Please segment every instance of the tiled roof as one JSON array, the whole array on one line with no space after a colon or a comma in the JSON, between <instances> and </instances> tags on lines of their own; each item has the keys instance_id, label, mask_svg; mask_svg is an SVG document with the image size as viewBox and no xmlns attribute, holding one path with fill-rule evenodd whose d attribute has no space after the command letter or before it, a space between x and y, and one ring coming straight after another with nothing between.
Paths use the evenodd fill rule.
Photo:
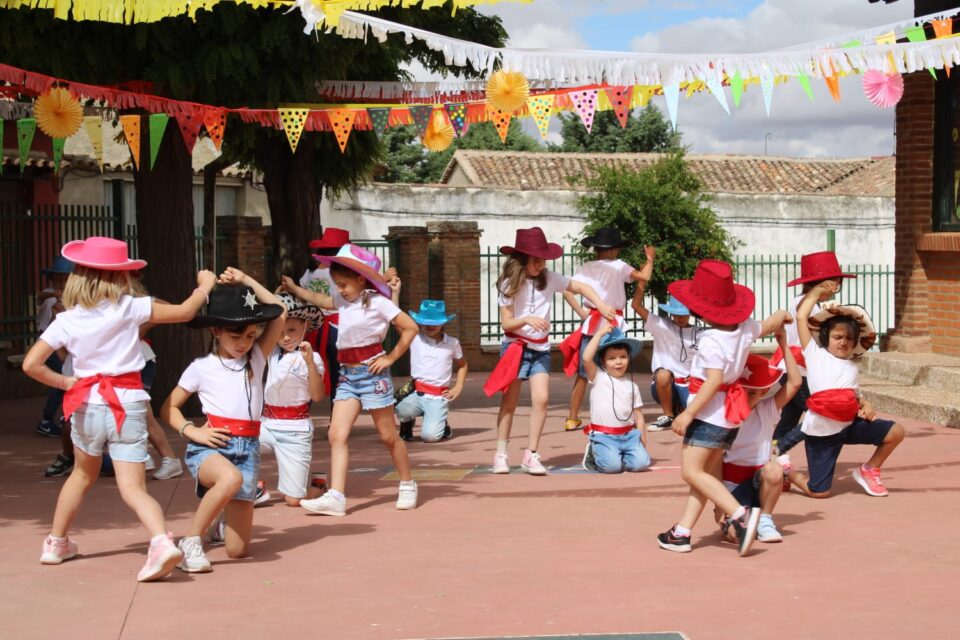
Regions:
<instances>
[{"instance_id":1,"label":"tiled roof","mask_svg":"<svg viewBox=\"0 0 960 640\"><path fill-rule=\"evenodd\" d=\"M686 158L692 169L703 181L707 192L715 193L852 195L882 197L894 197L895 179L895 161L894 156L875 158L811 159L765 156L719 155L700 155L688 154ZM457 150L444 172L441 182L447 184L457 168L463 171L471 186L525 189L572 189L568 178L579 176L592 177L597 166L617 166L640 170L660 158L659 154L614 154L556 153Z\"/></svg>"}]
</instances>

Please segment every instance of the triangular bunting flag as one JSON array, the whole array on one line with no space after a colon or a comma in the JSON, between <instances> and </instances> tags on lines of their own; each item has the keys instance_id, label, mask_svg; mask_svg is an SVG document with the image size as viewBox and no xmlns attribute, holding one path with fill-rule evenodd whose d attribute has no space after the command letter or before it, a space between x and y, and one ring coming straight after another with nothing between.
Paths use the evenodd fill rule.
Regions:
<instances>
[{"instance_id":1,"label":"triangular bunting flag","mask_svg":"<svg viewBox=\"0 0 960 640\"><path fill-rule=\"evenodd\" d=\"M65 139L63 138L52 138L52 148L54 164L54 173L59 175L59 169L62 161Z\"/></svg>"},{"instance_id":2,"label":"triangular bunting flag","mask_svg":"<svg viewBox=\"0 0 960 640\"><path fill-rule=\"evenodd\" d=\"M457 137L461 136L465 126L467 109L465 104L459 103L455 104L446 104L445 109L451 123L454 128Z\"/></svg>"},{"instance_id":3,"label":"triangular bunting flag","mask_svg":"<svg viewBox=\"0 0 960 640\"><path fill-rule=\"evenodd\" d=\"M832 75L828 75L824 71L824 80L834 100L839 103L841 101L839 85L839 76L831 60L830 65Z\"/></svg>"},{"instance_id":4,"label":"triangular bunting flag","mask_svg":"<svg viewBox=\"0 0 960 640\"><path fill-rule=\"evenodd\" d=\"M415 105L409 107L409 111L420 136L422 138L430 121L430 118L434 109L434 105Z\"/></svg>"},{"instance_id":5,"label":"triangular bunting flag","mask_svg":"<svg viewBox=\"0 0 960 640\"><path fill-rule=\"evenodd\" d=\"M669 116L673 130L676 131L677 115L679 96L679 82L671 82L673 83L663 85L663 91L667 106Z\"/></svg>"},{"instance_id":6,"label":"triangular bunting flag","mask_svg":"<svg viewBox=\"0 0 960 640\"><path fill-rule=\"evenodd\" d=\"M84 126L93 149L94 154L98 162L102 174L103 171L103 153L102 130L102 120L101 116L96 115L94 116L84 116Z\"/></svg>"},{"instance_id":7,"label":"triangular bunting flag","mask_svg":"<svg viewBox=\"0 0 960 640\"><path fill-rule=\"evenodd\" d=\"M896 35L894 31L890 31L875 38L876 44L885 45L892 45L896 43ZM884 71L885 73L896 72L896 65L893 53L889 53L886 61Z\"/></svg>"},{"instance_id":8,"label":"triangular bunting flag","mask_svg":"<svg viewBox=\"0 0 960 640\"><path fill-rule=\"evenodd\" d=\"M186 112L176 115L176 119L183 138L186 149L188 154L192 154L201 126L203 124L198 110L191 112Z\"/></svg>"},{"instance_id":9,"label":"triangular bunting flag","mask_svg":"<svg viewBox=\"0 0 960 640\"><path fill-rule=\"evenodd\" d=\"M509 127L512 115L511 112L505 112L488 106L488 112L503 143L506 144L507 135L509 131Z\"/></svg>"},{"instance_id":10,"label":"triangular bunting flag","mask_svg":"<svg viewBox=\"0 0 960 640\"><path fill-rule=\"evenodd\" d=\"M738 69L730 79L730 86L735 107L739 108L744 87L744 80L739 70Z\"/></svg>"},{"instance_id":11,"label":"triangular bunting flag","mask_svg":"<svg viewBox=\"0 0 960 640\"><path fill-rule=\"evenodd\" d=\"M127 143L130 148L136 168L139 171L140 149L140 116L131 114L129 115L123 115L119 117Z\"/></svg>"},{"instance_id":12,"label":"triangular bunting flag","mask_svg":"<svg viewBox=\"0 0 960 640\"><path fill-rule=\"evenodd\" d=\"M546 138L551 118L555 100L555 96L552 94L541 95L533 96L528 99L528 111L533 117L542 138Z\"/></svg>"},{"instance_id":13,"label":"triangular bunting flag","mask_svg":"<svg viewBox=\"0 0 960 640\"><path fill-rule=\"evenodd\" d=\"M17 121L17 127L20 173L24 172L28 154L30 150L36 129L36 118L22 118Z\"/></svg>"},{"instance_id":14,"label":"triangular bunting flag","mask_svg":"<svg viewBox=\"0 0 960 640\"><path fill-rule=\"evenodd\" d=\"M605 94L622 128L626 127L631 107L633 86L607 87Z\"/></svg>"},{"instance_id":15,"label":"triangular bunting flag","mask_svg":"<svg viewBox=\"0 0 960 640\"><path fill-rule=\"evenodd\" d=\"M725 111L727 115L732 115L731 114L720 79L714 76L706 80L706 86L715 97Z\"/></svg>"},{"instance_id":16,"label":"triangular bunting flag","mask_svg":"<svg viewBox=\"0 0 960 640\"><path fill-rule=\"evenodd\" d=\"M926 41L926 34L923 26L915 26L905 29L904 32L909 42L922 42Z\"/></svg>"},{"instance_id":17,"label":"triangular bunting flag","mask_svg":"<svg viewBox=\"0 0 960 640\"><path fill-rule=\"evenodd\" d=\"M597 89L574 91L568 94L588 133L591 133L593 120L597 104Z\"/></svg>"},{"instance_id":18,"label":"triangular bunting flag","mask_svg":"<svg viewBox=\"0 0 960 640\"><path fill-rule=\"evenodd\" d=\"M151 114L148 121L149 125L150 161L149 168L152 170L154 166L159 149L169 118L168 114L162 113Z\"/></svg>"},{"instance_id":19,"label":"triangular bunting flag","mask_svg":"<svg viewBox=\"0 0 960 640\"><path fill-rule=\"evenodd\" d=\"M940 20L932 20L931 22L935 35L937 39L950 37L952 34L952 18L947 18Z\"/></svg>"},{"instance_id":20,"label":"triangular bunting flag","mask_svg":"<svg viewBox=\"0 0 960 640\"><path fill-rule=\"evenodd\" d=\"M367 108L367 112L372 124L373 129L378 137L382 137L389 126L389 117L391 109L387 106L382 108Z\"/></svg>"},{"instance_id":21,"label":"triangular bunting flag","mask_svg":"<svg viewBox=\"0 0 960 640\"><path fill-rule=\"evenodd\" d=\"M812 101L814 100L812 89L809 76L805 74L800 74L796 76L808 98Z\"/></svg>"},{"instance_id":22,"label":"triangular bunting flag","mask_svg":"<svg viewBox=\"0 0 960 640\"><path fill-rule=\"evenodd\" d=\"M648 104L650 99L655 93L655 87L644 85L639 85L634 88L631 107L645 108Z\"/></svg>"},{"instance_id":23,"label":"triangular bunting flag","mask_svg":"<svg viewBox=\"0 0 960 640\"><path fill-rule=\"evenodd\" d=\"M217 150L219 151L222 145L226 123L227 113L226 109L211 107L207 107L203 113L203 123L207 131Z\"/></svg>"},{"instance_id":24,"label":"triangular bunting flag","mask_svg":"<svg viewBox=\"0 0 960 640\"><path fill-rule=\"evenodd\" d=\"M335 109L327 112L334 133L336 137L342 154L344 151L352 129L353 121L355 117L355 111L351 109Z\"/></svg>"},{"instance_id":25,"label":"triangular bunting flag","mask_svg":"<svg viewBox=\"0 0 960 640\"><path fill-rule=\"evenodd\" d=\"M309 109L305 108L279 108L278 110L282 125L287 136L291 151L295 153L296 149L307 119L309 115Z\"/></svg>"},{"instance_id":26,"label":"triangular bunting flag","mask_svg":"<svg viewBox=\"0 0 960 640\"><path fill-rule=\"evenodd\" d=\"M770 116L773 88L774 88L774 77L768 72L761 75L760 80L767 117Z\"/></svg>"}]
</instances>

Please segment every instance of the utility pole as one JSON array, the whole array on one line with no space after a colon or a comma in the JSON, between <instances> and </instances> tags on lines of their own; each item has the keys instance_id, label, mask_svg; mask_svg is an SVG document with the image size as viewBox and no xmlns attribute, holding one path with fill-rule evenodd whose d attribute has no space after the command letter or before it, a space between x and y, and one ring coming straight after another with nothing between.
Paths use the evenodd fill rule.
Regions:
<instances>
[{"instance_id":1,"label":"utility pole","mask_svg":"<svg viewBox=\"0 0 960 640\"><path fill-rule=\"evenodd\" d=\"M768 151L768 141L773 137L774 131L768 131L765 133L764 140L764 155L767 155Z\"/></svg>"}]
</instances>

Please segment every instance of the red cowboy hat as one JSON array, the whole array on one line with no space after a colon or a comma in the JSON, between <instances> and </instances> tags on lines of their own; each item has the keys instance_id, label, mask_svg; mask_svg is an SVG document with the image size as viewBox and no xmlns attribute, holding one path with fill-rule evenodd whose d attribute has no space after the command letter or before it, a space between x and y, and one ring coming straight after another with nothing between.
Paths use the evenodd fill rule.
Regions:
<instances>
[{"instance_id":1,"label":"red cowboy hat","mask_svg":"<svg viewBox=\"0 0 960 640\"><path fill-rule=\"evenodd\" d=\"M824 251L805 255L801 257L801 276L787 283L787 287L810 282L838 278L856 278L856 275L842 272L835 253L831 251Z\"/></svg>"},{"instance_id":2,"label":"red cowboy hat","mask_svg":"<svg viewBox=\"0 0 960 640\"><path fill-rule=\"evenodd\" d=\"M536 258L547 259L555 259L562 256L563 250L559 244L547 242L544 232L540 227L534 227L527 229L517 229L514 246L505 246L500 248L500 252L504 254L522 253Z\"/></svg>"},{"instance_id":3,"label":"red cowboy hat","mask_svg":"<svg viewBox=\"0 0 960 640\"><path fill-rule=\"evenodd\" d=\"M371 287L389 299L391 298L392 292L385 277L380 272L382 264L380 258L373 253L362 247L352 244L346 244L338 250L337 256L328 256L312 255L318 262L329 265L335 263L347 268L365 278Z\"/></svg>"},{"instance_id":4,"label":"red cowboy hat","mask_svg":"<svg viewBox=\"0 0 960 640\"><path fill-rule=\"evenodd\" d=\"M707 321L717 324L738 324L752 315L755 305L755 297L753 291L745 286L734 283L731 266L725 262L714 260L702 260L698 265L692 279L673 282L668 287L669 293L683 304L691 311Z\"/></svg>"},{"instance_id":5,"label":"red cowboy hat","mask_svg":"<svg viewBox=\"0 0 960 640\"><path fill-rule=\"evenodd\" d=\"M349 232L343 229L330 227L326 227L320 239L310 240L309 247L313 249L337 249L350 242Z\"/></svg>"},{"instance_id":6,"label":"red cowboy hat","mask_svg":"<svg viewBox=\"0 0 960 640\"><path fill-rule=\"evenodd\" d=\"M104 237L93 236L83 240L70 241L61 248L61 255L68 260L78 265L109 271L131 271L145 268L147 264L145 260L129 259L127 242Z\"/></svg>"},{"instance_id":7,"label":"red cowboy hat","mask_svg":"<svg viewBox=\"0 0 960 640\"><path fill-rule=\"evenodd\" d=\"M772 386L778 382L783 373L780 369L771 366L770 361L758 354L750 354L748 358L744 369L739 380L740 385L746 389L766 389Z\"/></svg>"}]
</instances>

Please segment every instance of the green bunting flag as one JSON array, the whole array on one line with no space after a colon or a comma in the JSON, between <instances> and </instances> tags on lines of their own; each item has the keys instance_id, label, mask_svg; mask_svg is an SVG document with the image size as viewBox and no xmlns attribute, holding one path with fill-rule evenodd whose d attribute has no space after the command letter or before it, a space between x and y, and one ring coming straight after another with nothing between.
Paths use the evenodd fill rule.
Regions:
<instances>
[{"instance_id":1,"label":"green bunting flag","mask_svg":"<svg viewBox=\"0 0 960 640\"><path fill-rule=\"evenodd\" d=\"M52 138L52 147L54 163L54 173L58 175L63 155L65 140L64 138Z\"/></svg>"},{"instance_id":2,"label":"green bunting flag","mask_svg":"<svg viewBox=\"0 0 960 640\"><path fill-rule=\"evenodd\" d=\"M809 76L805 74L801 74L797 76L797 80L800 82L801 86L808 97L813 102L814 98Z\"/></svg>"},{"instance_id":3,"label":"green bunting flag","mask_svg":"<svg viewBox=\"0 0 960 640\"><path fill-rule=\"evenodd\" d=\"M35 118L22 118L17 121L18 142L20 171L21 175L24 173L27 157L31 147L37 124Z\"/></svg>"},{"instance_id":4,"label":"green bunting flag","mask_svg":"<svg viewBox=\"0 0 960 640\"><path fill-rule=\"evenodd\" d=\"M744 80L739 70L738 69L730 80L730 84L733 100L736 107L739 108L744 87Z\"/></svg>"},{"instance_id":5,"label":"green bunting flag","mask_svg":"<svg viewBox=\"0 0 960 640\"><path fill-rule=\"evenodd\" d=\"M391 109L386 107L379 108L367 108L367 112L375 132L378 137L382 137L389 125L389 116Z\"/></svg>"},{"instance_id":6,"label":"green bunting flag","mask_svg":"<svg viewBox=\"0 0 960 640\"><path fill-rule=\"evenodd\" d=\"M149 115L149 131L150 159L149 168L153 169L159 149L169 118L168 114L162 113L158 113Z\"/></svg>"},{"instance_id":7,"label":"green bunting flag","mask_svg":"<svg viewBox=\"0 0 960 640\"><path fill-rule=\"evenodd\" d=\"M434 105L417 105L415 106L410 106L409 111L421 137L424 135L434 109Z\"/></svg>"}]
</instances>

